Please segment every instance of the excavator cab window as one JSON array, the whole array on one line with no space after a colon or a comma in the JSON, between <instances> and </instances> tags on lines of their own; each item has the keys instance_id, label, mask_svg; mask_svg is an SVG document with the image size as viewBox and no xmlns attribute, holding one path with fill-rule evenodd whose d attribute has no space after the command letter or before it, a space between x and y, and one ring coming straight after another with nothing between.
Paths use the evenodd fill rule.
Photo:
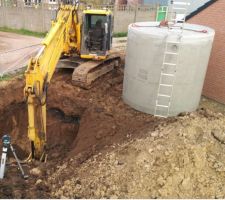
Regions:
<instances>
[{"instance_id":1,"label":"excavator cab window","mask_svg":"<svg viewBox=\"0 0 225 200\"><path fill-rule=\"evenodd\" d=\"M83 34L82 35L82 39L81 54L89 55L90 54L95 54L99 56L104 56L111 46L111 35L112 31L111 20L112 19L111 15L95 14L85 14L83 20L83 25L82 29Z\"/></svg>"}]
</instances>

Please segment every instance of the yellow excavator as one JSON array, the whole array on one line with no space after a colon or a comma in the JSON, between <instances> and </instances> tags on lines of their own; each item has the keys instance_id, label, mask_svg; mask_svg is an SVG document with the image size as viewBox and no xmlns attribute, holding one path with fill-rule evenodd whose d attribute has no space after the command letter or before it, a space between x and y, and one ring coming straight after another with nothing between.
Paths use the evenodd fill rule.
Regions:
<instances>
[{"instance_id":1,"label":"yellow excavator","mask_svg":"<svg viewBox=\"0 0 225 200\"><path fill-rule=\"evenodd\" d=\"M42 47L36 56L30 59L27 69L25 73L26 85L24 89L24 94L27 100L28 110L28 137L31 142L31 155L32 159L46 160L46 102L48 86L59 62L60 58L69 58L74 61L78 61L72 75L72 82L80 87L89 88L93 81L112 70L119 65L120 60L119 56L110 52L112 42L113 24L113 16L111 11L107 9L97 10L88 8L82 11L82 24L79 20L78 12L79 8L79 1L75 0L74 4L62 4L59 9L57 15L56 20L52 22L51 28L44 40L42 42Z\"/></svg>"}]
</instances>

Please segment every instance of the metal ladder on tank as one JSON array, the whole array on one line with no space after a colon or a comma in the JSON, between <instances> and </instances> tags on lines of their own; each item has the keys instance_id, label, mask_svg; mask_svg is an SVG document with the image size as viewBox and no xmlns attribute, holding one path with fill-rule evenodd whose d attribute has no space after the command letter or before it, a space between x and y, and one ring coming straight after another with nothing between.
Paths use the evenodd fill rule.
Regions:
<instances>
[{"instance_id":1,"label":"metal ladder on tank","mask_svg":"<svg viewBox=\"0 0 225 200\"><path fill-rule=\"evenodd\" d=\"M184 24L188 9L190 5L190 1L186 0L187 1L177 0L172 0L168 2L170 2L170 6L168 18L168 35L166 39L166 42L164 55L163 62L161 70L158 90L157 94L155 107L154 116L166 118L169 116L170 112L171 102L173 94L174 84L175 83L177 67L179 55L181 43L181 39L183 35ZM170 34L174 29L176 29L176 35L175 39L168 38ZM178 12L180 16L184 15L182 19L176 19L176 15ZM175 24L177 25L174 28L173 25ZM176 24L178 20L179 24Z\"/></svg>"}]
</instances>

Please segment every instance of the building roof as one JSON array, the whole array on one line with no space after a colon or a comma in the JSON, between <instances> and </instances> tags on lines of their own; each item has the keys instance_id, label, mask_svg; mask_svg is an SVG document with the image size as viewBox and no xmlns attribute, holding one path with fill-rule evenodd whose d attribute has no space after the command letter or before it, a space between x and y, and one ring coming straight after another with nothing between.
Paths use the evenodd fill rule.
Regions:
<instances>
[{"instance_id":1,"label":"building roof","mask_svg":"<svg viewBox=\"0 0 225 200\"><path fill-rule=\"evenodd\" d=\"M190 19L191 18L196 15L210 6L214 3L218 1L219 0L208 0L208 1L199 7L188 15L187 14L186 20Z\"/></svg>"}]
</instances>

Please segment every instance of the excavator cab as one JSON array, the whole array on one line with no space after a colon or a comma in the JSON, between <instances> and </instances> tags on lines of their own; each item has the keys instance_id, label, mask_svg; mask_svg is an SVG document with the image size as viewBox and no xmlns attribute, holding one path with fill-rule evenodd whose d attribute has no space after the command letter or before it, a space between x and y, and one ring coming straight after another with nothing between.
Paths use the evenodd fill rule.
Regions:
<instances>
[{"instance_id":1,"label":"excavator cab","mask_svg":"<svg viewBox=\"0 0 225 200\"><path fill-rule=\"evenodd\" d=\"M113 17L111 11L107 10L96 10L88 9L83 11L82 35L81 44L81 58L92 59L101 60L105 59L107 55L109 50L111 49L112 39L113 21Z\"/></svg>"}]
</instances>

